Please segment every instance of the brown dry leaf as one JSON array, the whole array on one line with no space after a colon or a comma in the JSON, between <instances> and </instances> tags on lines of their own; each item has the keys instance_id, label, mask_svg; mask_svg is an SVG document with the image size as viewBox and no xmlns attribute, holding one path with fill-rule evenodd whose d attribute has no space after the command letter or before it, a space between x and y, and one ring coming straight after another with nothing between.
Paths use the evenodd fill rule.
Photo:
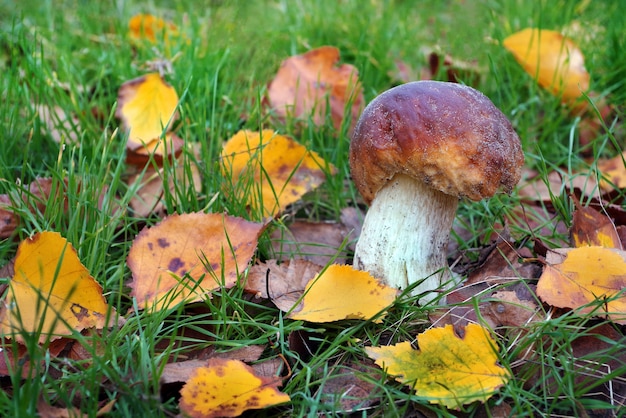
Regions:
<instances>
[{"instance_id":1,"label":"brown dry leaf","mask_svg":"<svg viewBox=\"0 0 626 418\"><path fill-rule=\"evenodd\" d=\"M367 272L356 270L351 266L332 264L307 284L301 304L286 316L293 319L319 323L330 322L346 319L353 319L372 320L380 323L386 314L381 312L394 302L398 294L398 290L387 286L381 283Z\"/></svg>"},{"instance_id":2,"label":"brown dry leaf","mask_svg":"<svg viewBox=\"0 0 626 418\"><path fill-rule=\"evenodd\" d=\"M558 96L565 102L573 104L589 89L589 76L584 65L584 56L576 44L570 39L557 32L551 30L527 28L504 39L503 44L505 48L511 52L520 65L524 68L526 72L537 80L538 84L547 89L553 94Z\"/></svg>"},{"instance_id":3,"label":"brown dry leaf","mask_svg":"<svg viewBox=\"0 0 626 418\"><path fill-rule=\"evenodd\" d=\"M319 265L326 265L332 262L339 264L344 264L350 261L345 246L342 250L342 245L349 240L357 239L343 223L331 222L313 222L296 220L285 229L276 229L271 235L271 244L275 257L280 261L287 259L303 259Z\"/></svg>"},{"instance_id":4,"label":"brown dry leaf","mask_svg":"<svg viewBox=\"0 0 626 418\"><path fill-rule=\"evenodd\" d=\"M282 311L287 312L299 301L303 294L307 284L311 280L321 271L322 266L303 260L297 260L287 261L280 264L275 260L269 260L264 263L257 264L251 267L244 287L247 291L255 294L259 297L268 298Z\"/></svg>"},{"instance_id":5,"label":"brown dry leaf","mask_svg":"<svg viewBox=\"0 0 626 418\"><path fill-rule=\"evenodd\" d=\"M179 382L184 382L190 379L192 375L198 367L203 367L207 365L207 359L192 359L194 360L180 361L166 364L160 377L160 382L162 385ZM214 353L208 358L218 358L228 360L236 360L246 362L256 362L261 356L266 346L258 345L253 345L223 353Z\"/></svg>"},{"instance_id":6,"label":"brown dry leaf","mask_svg":"<svg viewBox=\"0 0 626 418\"><path fill-rule=\"evenodd\" d=\"M44 366L45 358L56 358L61 353L67 349L68 345L72 344L76 341L64 337L55 340L41 346L41 360L38 365L32 361L31 354L27 348L21 344L17 344L7 339L0 339L0 376L14 376L19 375L24 379L28 379L37 378L37 373L41 373L44 368L39 366Z\"/></svg>"},{"instance_id":7,"label":"brown dry leaf","mask_svg":"<svg viewBox=\"0 0 626 418\"><path fill-rule=\"evenodd\" d=\"M622 244L615 225L609 218L591 207L583 207L578 200L574 200L576 207L573 216L571 231L572 242L575 247L594 246L601 246L609 248L616 248L622 250Z\"/></svg>"},{"instance_id":8,"label":"brown dry leaf","mask_svg":"<svg viewBox=\"0 0 626 418\"><path fill-rule=\"evenodd\" d=\"M240 415L245 411L253 409L260 409L290 401L289 395L281 392L277 388L281 382L281 378L257 376L251 367L238 360L210 359L206 367L199 367L181 390L180 408L182 413L193 418L226 417L235 417Z\"/></svg>"},{"instance_id":9,"label":"brown dry leaf","mask_svg":"<svg viewBox=\"0 0 626 418\"><path fill-rule=\"evenodd\" d=\"M56 232L41 232L22 242L18 248L14 266L15 274L9 284L9 290L3 302L0 314L0 335L24 343L26 334L34 334L42 344L87 328L102 328L108 325L115 316L115 310L108 306L102 294L102 288L81 263L75 250L68 241Z\"/></svg>"},{"instance_id":10,"label":"brown dry leaf","mask_svg":"<svg viewBox=\"0 0 626 418\"><path fill-rule=\"evenodd\" d=\"M243 202L247 202L253 214L257 214L262 218L275 216L281 212L289 205L301 199L303 195L315 189L325 181L327 173L333 174L337 171L331 164L324 161L317 153L308 150L291 138L277 134L271 130L263 130L262 132L240 131L225 144L222 151L222 170L229 183L225 183L226 193Z\"/></svg>"},{"instance_id":11,"label":"brown dry leaf","mask_svg":"<svg viewBox=\"0 0 626 418\"><path fill-rule=\"evenodd\" d=\"M55 143L65 143L75 145L80 145L80 141L78 135L80 123L76 115L69 114L62 108L58 106L37 105L36 110L37 114L42 124L46 127L49 134Z\"/></svg>"},{"instance_id":12,"label":"brown dry leaf","mask_svg":"<svg viewBox=\"0 0 626 418\"><path fill-rule=\"evenodd\" d=\"M182 302L189 302L199 300L212 290L221 287L229 288L235 285L239 277L245 270L256 249L258 237L266 226L223 214L188 213L170 216L151 228L144 228L136 237L129 252L127 262L132 274L131 295L137 299L139 307L161 309Z\"/></svg>"},{"instance_id":13,"label":"brown dry leaf","mask_svg":"<svg viewBox=\"0 0 626 418\"><path fill-rule=\"evenodd\" d=\"M444 405L451 409L458 409L463 405L478 401L484 402L492 396L500 386L504 385L510 377L509 372L498 365L497 345L485 328L475 324L469 324L465 329L464 337L460 338L454 333L452 325L441 328L432 328L417 336L419 350L414 350L409 342L400 343L393 346L373 347L366 348L367 355L375 360L376 364L383 368L399 382L409 385L419 396L428 398L430 402Z\"/></svg>"},{"instance_id":14,"label":"brown dry leaf","mask_svg":"<svg viewBox=\"0 0 626 418\"><path fill-rule=\"evenodd\" d=\"M79 409L74 407L68 408L55 407L41 400L37 403L37 412L39 418L87 418L93 415L82 413ZM114 398L113 400L101 402L99 403L100 407L96 413L96 417L105 416L111 412L116 401Z\"/></svg>"},{"instance_id":15,"label":"brown dry leaf","mask_svg":"<svg viewBox=\"0 0 626 418\"><path fill-rule=\"evenodd\" d=\"M626 296L622 293L626 285L626 252L616 249L597 246L588 246L579 248L554 250L548 254L544 271L537 285L537 294L543 301L556 307L576 309L583 313L593 313L598 316L605 315L611 320L617 323L626 324Z\"/></svg>"},{"instance_id":16,"label":"brown dry leaf","mask_svg":"<svg viewBox=\"0 0 626 418\"><path fill-rule=\"evenodd\" d=\"M163 199L167 191L174 203L178 205L180 199L187 195L182 191L193 190L199 194L202 190L202 178L198 167L194 160L186 157L184 152L177 158L171 161L169 166L156 168L150 165L141 173L131 175L128 180L129 187L138 187L129 203L136 217L147 217L154 213L162 217L165 213L165 205ZM195 153L196 159L199 158L197 153L199 149L196 147ZM167 178L167 190L163 180Z\"/></svg>"},{"instance_id":17,"label":"brown dry leaf","mask_svg":"<svg viewBox=\"0 0 626 418\"><path fill-rule=\"evenodd\" d=\"M185 142L170 132L171 126L177 117L178 96L174 88L163 80L159 73L151 73L126 82L118 89L118 106L116 110L116 115L121 121L123 127L128 133L127 149L129 153L129 162L138 165L144 164L153 156L158 163L163 157L170 155L178 155Z\"/></svg>"},{"instance_id":18,"label":"brown dry leaf","mask_svg":"<svg viewBox=\"0 0 626 418\"><path fill-rule=\"evenodd\" d=\"M311 115L316 125L323 125L328 112L327 101L330 108L329 112L335 128L339 130L341 126L347 104L351 104L350 110L351 124L356 122L364 106L364 99L361 85L358 79L358 71L354 66L347 64L337 65L340 53L337 48L330 46L323 46L301 55L293 56L283 61L274 79L268 87L269 104L280 118L292 117L299 118L306 118Z\"/></svg>"},{"instance_id":19,"label":"brown dry leaf","mask_svg":"<svg viewBox=\"0 0 626 418\"><path fill-rule=\"evenodd\" d=\"M598 189L598 185L593 175L586 173L579 173L567 178L561 173L554 171L548 174L547 179L548 185L539 173L529 170L525 170L523 177L518 189L519 196L525 200L538 201L549 203L551 202L551 196L559 196L563 194L579 194L585 196L592 196L597 195ZM578 189L581 193L573 193Z\"/></svg>"},{"instance_id":20,"label":"brown dry leaf","mask_svg":"<svg viewBox=\"0 0 626 418\"><path fill-rule=\"evenodd\" d=\"M329 369L325 369L319 371L324 385L319 389L321 392L320 401L327 405L335 405L333 411L338 414L355 413L370 407L379 402L380 390L374 382L379 378L373 372L373 363L367 359L367 364L361 364L348 361Z\"/></svg>"}]
</instances>

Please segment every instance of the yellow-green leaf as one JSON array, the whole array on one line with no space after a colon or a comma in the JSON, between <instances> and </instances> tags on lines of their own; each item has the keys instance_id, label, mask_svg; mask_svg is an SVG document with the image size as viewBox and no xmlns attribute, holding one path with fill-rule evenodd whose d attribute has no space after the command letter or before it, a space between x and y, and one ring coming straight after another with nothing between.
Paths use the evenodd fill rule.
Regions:
<instances>
[{"instance_id":1,"label":"yellow-green leaf","mask_svg":"<svg viewBox=\"0 0 626 418\"><path fill-rule=\"evenodd\" d=\"M227 417L235 417L250 409L260 409L290 401L290 396L279 391L277 387L280 383L280 378L264 377L257 376L252 368L239 360L215 359L208 360L208 366L198 368L181 390L180 410L184 415L194 418Z\"/></svg>"},{"instance_id":2,"label":"yellow-green leaf","mask_svg":"<svg viewBox=\"0 0 626 418\"><path fill-rule=\"evenodd\" d=\"M304 320L312 322L330 322L345 319L360 319L369 320L391 304L397 296L398 290L385 286L367 272L356 270L348 265L330 265L326 270L311 280L307 285L301 307L288 316L293 319ZM380 317L375 322L380 322Z\"/></svg>"},{"instance_id":3,"label":"yellow-green leaf","mask_svg":"<svg viewBox=\"0 0 626 418\"><path fill-rule=\"evenodd\" d=\"M366 348L366 352L379 366L383 368L398 381L411 386L418 396L426 398L432 403L442 404L449 408L457 409L466 404L477 401L485 401L494 394L497 389L508 381L511 373L498 365L498 351L497 346L486 329L476 324L469 324L465 329L465 334L463 339L456 335L451 324L441 328L432 328L417 336L418 350L413 349L409 341L392 346L372 347Z\"/></svg>"}]
</instances>

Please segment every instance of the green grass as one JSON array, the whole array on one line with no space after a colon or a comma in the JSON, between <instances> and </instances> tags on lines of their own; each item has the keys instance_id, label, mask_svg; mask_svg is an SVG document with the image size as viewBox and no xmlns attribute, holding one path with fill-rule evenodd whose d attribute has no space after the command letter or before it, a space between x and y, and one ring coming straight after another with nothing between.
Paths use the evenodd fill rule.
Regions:
<instances>
[{"instance_id":1,"label":"green grass","mask_svg":"<svg viewBox=\"0 0 626 418\"><path fill-rule=\"evenodd\" d=\"M125 324L93 338L76 335L94 355L88 361L50 357L33 336L27 336L28 363L38 371L38 378L23 379L16 373L0 380L0 416L34 416L39 400L66 407L73 405L93 417L101 400L117 399L110 416L175 416L179 410L171 393L163 393L158 379L168 358L184 358L191 348L224 351L255 344L267 345L262 358L286 358L293 372L282 388L293 402L249 416L339 416L337 400L323 392L333 373L345 373L342 367L365 359L364 346L409 341L428 326L427 310L416 306L412 297L400 297L382 323L347 321L329 324L312 324L287 319L271 304L249 298L240 288L219 291L205 304L149 314L135 309L127 284L131 274L125 262L132 241L143 226L158 223L158 217L138 218L125 211L135 191L126 184L125 148L114 115L118 88L123 82L147 73L146 62L171 56L173 71L167 78L181 97L178 135L202 146L198 163L203 179L201 194L181 188L165 199L167 214L207 210L247 217L245 206L219 193L224 181L218 164L222 143L240 129L272 128L293 136L337 167L339 173L305 198L298 215L311 220L338 220L343 208L357 205L361 199L349 179L347 129L275 121L261 105L267 86L284 58L325 44L339 47L342 61L357 66L367 101L400 82L393 76L397 59L418 70L426 65L423 48L450 54L455 60L472 61L483 70L478 86L511 120L522 140L527 166L545 177L558 168L567 185L574 174L593 177L597 159L621 153L626 95L625 16L618 1L429 1L421 3L397 0L237 1L149 1L145 2L21 1L0 0L0 126L3 138L0 153L0 193L15 194L18 182L26 185L38 177L50 177L67 201L50 200L42 211L30 212L28 203L14 198L14 210L23 219L13 238L0 241L0 261L5 264L14 257L18 242L38 231L57 230L76 247L82 262L102 285L108 302L128 318ZM581 417L584 411L614 408L607 402L594 401L586 395L613 378L626 376L626 365L601 372L601 377L583 378L570 359L574 339L593 333L598 324L589 316L569 313L530 324L518 338L511 337L515 329L499 340L502 366L514 371L515 377L485 404L466 405L464 412L470 416L506 403L514 416L564 415ZM568 115L559 100L537 86L499 43L505 36L529 26L561 30L576 40L584 52L593 89L616 108L613 117L589 144L580 144L577 131L581 119ZM516 191L485 202L462 202L456 222L470 232L459 244L469 261L477 260L477 250L490 243L490 232L502 233L501 222L521 203ZM371 366L368 373L358 371L376 387L370 394L371 402L353 416L401 416L427 409L442 417L459 414L428 403ZM167 50L134 47L125 37L130 16L142 12L163 16L177 24L189 38L188 43L173 43ZM531 248L534 237L553 247L562 246L569 239L564 231L513 226L510 232L517 242ZM36 113L38 105L57 106L76 121L51 130ZM625 342L624 337L587 359L592 369L618 356ZM565 190L550 199L561 221L570 226L573 206ZM268 233L292 221L288 218L275 221L261 238L258 259L271 256ZM296 352L289 343L289 338L304 337L312 353ZM522 362L519 355L543 338L536 357ZM612 203L623 205L624 194L616 190ZM543 378L557 382L553 391L541 383ZM51 139L57 133L67 142L61 147ZM183 326L198 332L193 337L180 333ZM102 208L95 204L103 193Z\"/></svg>"}]
</instances>

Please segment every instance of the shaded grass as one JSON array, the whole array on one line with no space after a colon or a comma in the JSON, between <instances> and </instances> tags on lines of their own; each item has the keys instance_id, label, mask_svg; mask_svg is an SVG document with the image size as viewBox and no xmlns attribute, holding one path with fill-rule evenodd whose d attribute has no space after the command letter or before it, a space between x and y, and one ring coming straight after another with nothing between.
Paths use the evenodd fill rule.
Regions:
<instances>
[{"instance_id":1,"label":"shaded grass","mask_svg":"<svg viewBox=\"0 0 626 418\"><path fill-rule=\"evenodd\" d=\"M322 391L335 367L363 359L363 346L411 340L428 325L427 310L415 306L414 298L400 297L382 324L346 322L318 325L285 319L275 308L249 298L238 288L219 292L201 305L203 311L135 312L126 287L130 274L124 262L133 239L143 226L159 222L155 217L141 219L124 211L135 191L126 185L123 142L114 113L119 85L148 71L146 62L172 57L173 73L167 78L181 96L180 121L175 128L181 137L202 146L198 163L204 180L201 194L177 189L178 196L166 196L167 213L209 210L245 215L245 207L218 194L224 181L218 166L222 142L242 128L256 130L272 127L299 140L336 166L339 173L304 200L305 209L297 213L311 220L337 220L342 208L359 204L360 198L349 180L347 123L338 133L329 122L321 128L310 123L277 122L261 107L266 87L284 58L325 44L340 47L343 61L357 66L367 101L398 82L396 63L400 59L416 70L425 66L424 48L451 54L454 59L473 61L484 70L478 88L509 116L523 142L527 165L545 177L556 168L562 171L567 182L571 175L593 169L599 156L615 155L624 146L617 122L623 119L625 68L623 27L625 18L617 2L535 1L428 2L419 5L404 1L273 1L239 2L218 0L205 2L36 2L0 2L0 57L0 123L4 137L0 160L0 193L15 192L18 178L24 185L38 177L52 177L56 188L64 188L66 201L49 201L44 213L32 213L25 202L13 202L23 221L14 239L0 242L0 256L6 262L14 255L17 242L37 231L51 229L61 232L76 247L81 260L103 286L106 298L121 313L131 312L125 325L92 340L76 335L94 354L90 364L50 358L32 336L27 346L31 365L43 374L41 379L8 378L0 395L0 412L7 416L34 416L39 398L63 405L74 404L93 416L99 400L117 399L114 416L172 415L177 411L174 398L161 399L159 377L167 358L186 356L179 343L222 351L254 344L266 344L265 359L282 355L292 363L293 374L283 388L293 399L291 404L269 410L266 415L297 416L337 413L338 399L331 399ZM515 415L570 414L609 405L582 397L596 386L624 373L623 367L593 381L576 382L579 374L569 362L572 341L593 331L586 316L567 315L534 325L521 340L501 340L502 366L514 369L520 354L538 339L551 338L528 367L487 403L487 409L507 402ZM579 145L577 130L580 120L566 112L558 99L539 88L498 43L512 32L530 26L561 30L573 37L583 49L592 78L592 88L617 107L613 119L606 121L609 132L600 132L591 144ZM463 250L477 249L489 243L491 232L500 233L504 218L521 203L516 193L477 203L462 202L457 222L470 231L471 239L459 238ZM414 403L443 415L455 415L418 397L373 368L362 375L377 388L371 395L381 406L364 410L368 416L401 416L414 410ZM156 48L137 48L126 40L128 18L140 11L171 18L185 33L189 41ZM57 106L76 121L53 129L38 117L38 105ZM573 208L566 189L550 198L561 220L569 225ZM558 381L558 391L549 393L541 383L527 384L535 374ZM544 229L539 239L554 246L567 241L567 236L556 230L547 236ZM619 344L614 344L588 360L602 362L619 354ZM288 336L300 335L307 341L308 354L294 352ZM540 232L517 227L512 234L522 243ZM184 325L202 333L204 338L192 338L179 333ZM259 259L272 255L262 236ZM64 148L51 140L56 133L66 140ZM474 414L483 407L471 404L464 412ZM104 190L104 206L95 205Z\"/></svg>"}]
</instances>

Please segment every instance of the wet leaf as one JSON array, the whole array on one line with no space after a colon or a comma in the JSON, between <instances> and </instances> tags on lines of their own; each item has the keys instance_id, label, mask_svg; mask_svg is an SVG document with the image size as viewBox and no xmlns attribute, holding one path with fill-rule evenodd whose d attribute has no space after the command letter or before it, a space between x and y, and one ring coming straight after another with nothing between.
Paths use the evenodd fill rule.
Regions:
<instances>
[{"instance_id":1,"label":"wet leaf","mask_svg":"<svg viewBox=\"0 0 626 418\"><path fill-rule=\"evenodd\" d=\"M367 272L356 270L348 265L339 265L333 264L310 281L307 285L301 305L287 316L293 319L302 320L319 323L336 321L346 319L355 319L370 320L394 302L399 290L385 286ZM374 322L380 322L384 314L374 320Z\"/></svg>"},{"instance_id":2,"label":"wet leaf","mask_svg":"<svg viewBox=\"0 0 626 418\"><path fill-rule=\"evenodd\" d=\"M331 46L323 46L301 55L293 56L283 61L274 79L268 88L269 103L279 117L307 118L310 114L315 125L323 125L328 111L329 112L335 128L340 129L343 120L346 107L350 103L349 111L352 123L356 123L364 104L364 99L356 68L348 64L337 65L339 58L339 50Z\"/></svg>"},{"instance_id":3,"label":"wet leaf","mask_svg":"<svg viewBox=\"0 0 626 418\"><path fill-rule=\"evenodd\" d=\"M593 313L597 315L606 315L610 320L622 324L626 324L626 296L622 293L626 285L626 252L616 249L597 246L588 246L574 249L563 249L552 252L552 257L548 258L544 271L537 284L537 295L545 302L557 307L577 309L582 313Z\"/></svg>"},{"instance_id":4,"label":"wet leaf","mask_svg":"<svg viewBox=\"0 0 626 418\"><path fill-rule=\"evenodd\" d=\"M198 367L194 374L187 382L181 391L180 408L182 413L193 418L226 417L235 417L240 415L245 411L253 409L260 409L290 401L290 396L279 391L277 387L281 383L281 378L271 377L260 377L256 375L251 367L240 361L236 360L211 359L206 367Z\"/></svg>"},{"instance_id":5,"label":"wet leaf","mask_svg":"<svg viewBox=\"0 0 626 418\"><path fill-rule=\"evenodd\" d=\"M0 331L6 336L24 343L24 334L37 334L40 343L59 338L87 328L102 328L107 326L107 315L114 317L115 311L108 306L102 294L102 288L90 275L88 270L82 265L74 248L57 232L41 232L22 242L18 248L14 266L15 274L9 284L9 289L0 314Z\"/></svg>"},{"instance_id":6,"label":"wet leaf","mask_svg":"<svg viewBox=\"0 0 626 418\"><path fill-rule=\"evenodd\" d=\"M137 298L139 308L154 307L158 309L178 303L198 300L212 290L222 287L228 288L234 286L248 264L256 249L258 238L265 225L247 221L243 219L222 214L189 213L169 216L153 227L143 229L134 240L128 255L127 263L132 273L131 296Z\"/></svg>"},{"instance_id":7,"label":"wet leaf","mask_svg":"<svg viewBox=\"0 0 626 418\"><path fill-rule=\"evenodd\" d=\"M469 324L465 329L465 334L462 339L455 334L451 325L441 328L432 328L419 335L417 339L419 350L414 350L409 342L400 343L393 346L373 347L366 348L367 354L375 360L376 364L383 368L398 381L411 386L418 396L426 398L432 403L442 404L449 408L458 409L463 405L478 401L484 402L492 396L498 388L506 383L510 377L508 371L497 364L498 360L497 346L485 328L475 324Z\"/></svg>"},{"instance_id":8,"label":"wet leaf","mask_svg":"<svg viewBox=\"0 0 626 418\"><path fill-rule=\"evenodd\" d=\"M131 163L135 160L142 160L147 161L150 154L161 158L179 153L184 142L169 131L177 116L178 96L174 88L164 81L158 73L152 73L123 83L118 92L118 106L116 110L116 115L122 122L123 127L128 133L127 147Z\"/></svg>"},{"instance_id":9,"label":"wet leaf","mask_svg":"<svg viewBox=\"0 0 626 418\"><path fill-rule=\"evenodd\" d=\"M555 31L528 28L511 35L503 41L504 47L510 51L526 72L537 80L538 84L558 96L565 102L573 103L583 95L589 88L589 76L584 65L584 56L576 44L570 39Z\"/></svg>"},{"instance_id":10,"label":"wet leaf","mask_svg":"<svg viewBox=\"0 0 626 418\"><path fill-rule=\"evenodd\" d=\"M310 151L289 137L279 135L271 130L263 130L262 132L240 131L225 144L222 153L222 169L225 176L229 179L228 192L237 199L246 202L253 213L263 217L274 216L281 212L289 205L299 200L305 194L315 189L326 180L325 172L334 173L335 169L331 164L324 161L317 153Z\"/></svg>"}]
</instances>

